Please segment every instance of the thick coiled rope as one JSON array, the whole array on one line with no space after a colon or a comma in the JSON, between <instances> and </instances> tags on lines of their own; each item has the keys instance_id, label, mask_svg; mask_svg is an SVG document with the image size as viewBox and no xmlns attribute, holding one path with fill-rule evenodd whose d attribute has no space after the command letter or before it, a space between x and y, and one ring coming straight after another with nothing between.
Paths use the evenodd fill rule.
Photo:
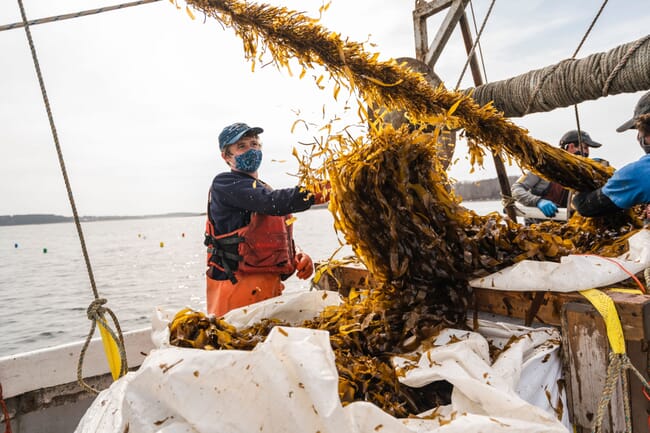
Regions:
<instances>
[{"instance_id":1,"label":"thick coiled rope","mask_svg":"<svg viewBox=\"0 0 650 433\"><path fill-rule=\"evenodd\" d=\"M528 113L547 112L557 108L570 106L583 101L597 99L603 96L640 91L650 89L650 34L640 39L617 47L607 52L597 53L581 59L566 59L556 64L505 80L489 83L473 89L472 97L481 106L493 100L496 108L504 113L505 117L520 117ZM538 83L544 83L538 90Z\"/></svg>"}]
</instances>

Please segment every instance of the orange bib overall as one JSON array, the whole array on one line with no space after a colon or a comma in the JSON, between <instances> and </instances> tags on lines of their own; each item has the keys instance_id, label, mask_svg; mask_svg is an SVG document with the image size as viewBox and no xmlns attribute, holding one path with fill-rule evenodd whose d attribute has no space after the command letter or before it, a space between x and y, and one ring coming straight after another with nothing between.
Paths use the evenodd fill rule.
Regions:
<instances>
[{"instance_id":1,"label":"orange bib overall","mask_svg":"<svg viewBox=\"0 0 650 433\"><path fill-rule=\"evenodd\" d=\"M283 276L287 277L295 271L295 250L293 242L291 226L287 226L286 221L291 216L273 216L253 213L249 225L224 235L215 235L214 227L209 218L206 224L206 244L209 248L207 261L210 268L206 274L206 296L208 313L220 316L233 309L278 296L282 293L284 286L281 281ZM225 271L230 279L224 280L215 280L210 277L212 267Z\"/></svg>"}]
</instances>

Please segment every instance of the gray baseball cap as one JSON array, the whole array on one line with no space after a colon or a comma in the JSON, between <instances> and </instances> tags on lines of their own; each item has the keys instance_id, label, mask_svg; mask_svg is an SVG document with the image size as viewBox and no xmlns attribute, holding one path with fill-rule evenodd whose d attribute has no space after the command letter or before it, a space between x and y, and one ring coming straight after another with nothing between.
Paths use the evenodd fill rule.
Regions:
<instances>
[{"instance_id":1,"label":"gray baseball cap","mask_svg":"<svg viewBox=\"0 0 650 433\"><path fill-rule=\"evenodd\" d=\"M564 148L570 143L576 143L581 142L586 144L590 147L598 148L602 146L602 144L594 141L586 131L581 130L579 135L577 130L570 130L561 137L559 145Z\"/></svg>"},{"instance_id":2,"label":"gray baseball cap","mask_svg":"<svg viewBox=\"0 0 650 433\"><path fill-rule=\"evenodd\" d=\"M638 102L634 110L634 114L632 118L627 121L616 129L617 132L622 132L631 129L635 129L635 123L637 119L640 115L650 113L650 91L642 96Z\"/></svg>"}]
</instances>

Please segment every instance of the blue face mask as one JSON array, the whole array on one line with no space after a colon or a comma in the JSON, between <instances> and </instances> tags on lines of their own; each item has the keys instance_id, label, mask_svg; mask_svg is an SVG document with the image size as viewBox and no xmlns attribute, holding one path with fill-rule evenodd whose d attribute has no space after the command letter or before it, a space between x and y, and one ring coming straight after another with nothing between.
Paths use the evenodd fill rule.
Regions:
<instances>
[{"instance_id":1,"label":"blue face mask","mask_svg":"<svg viewBox=\"0 0 650 433\"><path fill-rule=\"evenodd\" d=\"M250 149L244 153L240 155L235 156L235 168L243 172L249 173L253 173L257 171L260 166L262 159L262 151L257 149Z\"/></svg>"}]
</instances>

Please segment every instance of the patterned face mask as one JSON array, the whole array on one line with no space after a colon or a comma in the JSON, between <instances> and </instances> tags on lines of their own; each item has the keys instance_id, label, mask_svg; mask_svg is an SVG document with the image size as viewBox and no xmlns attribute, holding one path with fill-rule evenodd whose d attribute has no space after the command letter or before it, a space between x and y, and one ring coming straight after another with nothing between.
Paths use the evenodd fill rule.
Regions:
<instances>
[{"instance_id":1,"label":"patterned face mask","mask_svg":"<svg viewBox=\"0 0 650 433\"><path fill-rule=\"evenodd\" d=\"M235 156L235 168L243 172L249 173L253 173L257 171L260 166L262 159L262 151L257 149L250 149L244 153L240 155Z\"/></svg>"}]
</instances>

